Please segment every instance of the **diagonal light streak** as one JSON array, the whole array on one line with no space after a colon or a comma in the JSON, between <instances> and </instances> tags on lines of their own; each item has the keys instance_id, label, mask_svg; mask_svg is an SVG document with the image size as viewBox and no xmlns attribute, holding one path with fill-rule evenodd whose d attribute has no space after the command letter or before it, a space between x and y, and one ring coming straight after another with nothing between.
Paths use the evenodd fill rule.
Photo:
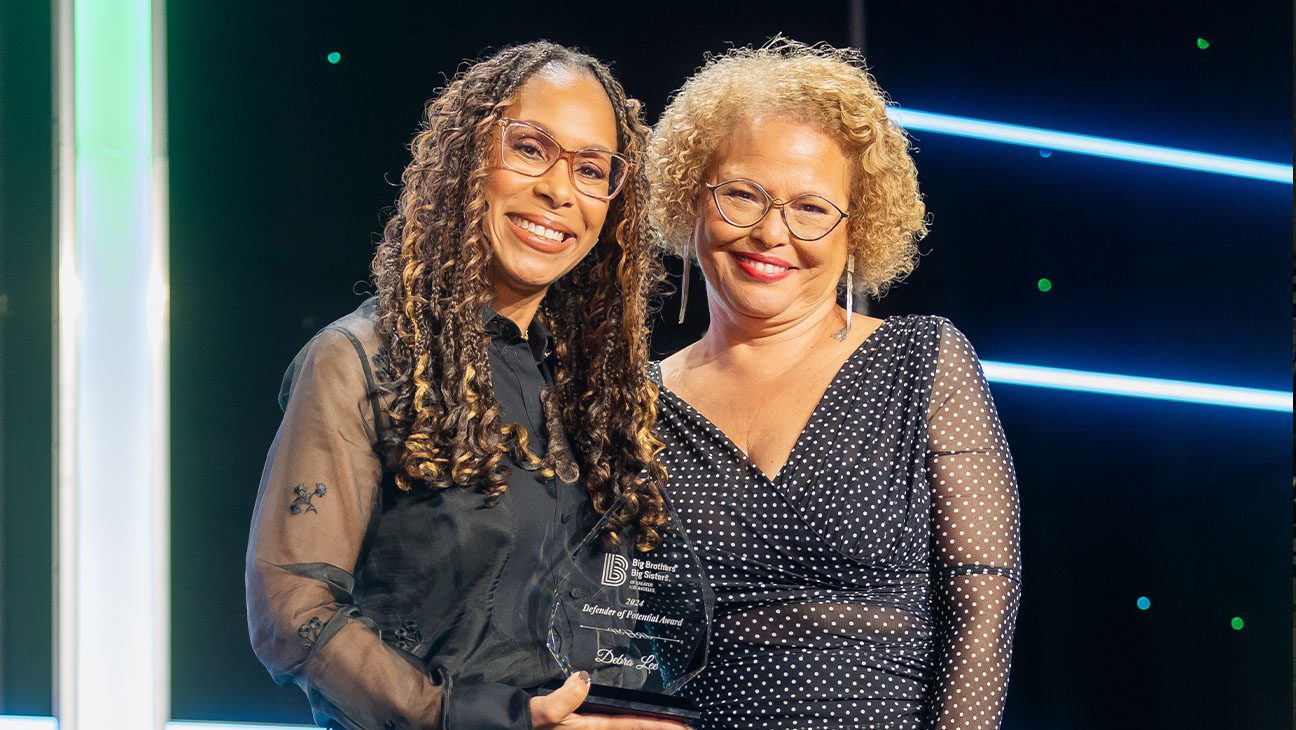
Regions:
<instances>
[{"instance_id":1,"label":"diagonal light streak","mask_svg":"<svg viewBox=\"0 0 1296 730\"><path fill-rule=\"evenodd\" d=\"M931 132L984 140L1204 172L1248 178L1291 185L1293 181L1293 166L1285 164L1133 142L1101 137L908 109L888 108L888 116L906 130Z\"/></svg>"},{"instance_id":2,"label":"diagonal light streak","mask_svg":"<svg viewBox=\"0 0 1296 730\"><path fill-rule=\"evenodd\" d=\"M995 361L982 361L987 380L998 383L1039 387L1090 393L1144 398L1292 413L1293 405L1291 392L1137 376L1084 371Z\"/></svg>"}]
</instances>

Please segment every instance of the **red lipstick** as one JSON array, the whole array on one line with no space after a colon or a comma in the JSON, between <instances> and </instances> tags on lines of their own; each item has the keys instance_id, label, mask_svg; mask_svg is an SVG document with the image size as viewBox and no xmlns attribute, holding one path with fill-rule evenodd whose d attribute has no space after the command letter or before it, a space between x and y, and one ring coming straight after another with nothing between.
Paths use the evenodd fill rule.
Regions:
<instances>
[{"instance_id":1,"label":"red lipstick","mask_svg":"<svg viewBox=\"0 0 1296 730\"><path fill-rule=\"evenodd\" d=\"M763 282L772 283L786 278L795 269L789 263L779 258L744 252L732 252L740 269L751 278Z\"/></svg>"}]
</instances>

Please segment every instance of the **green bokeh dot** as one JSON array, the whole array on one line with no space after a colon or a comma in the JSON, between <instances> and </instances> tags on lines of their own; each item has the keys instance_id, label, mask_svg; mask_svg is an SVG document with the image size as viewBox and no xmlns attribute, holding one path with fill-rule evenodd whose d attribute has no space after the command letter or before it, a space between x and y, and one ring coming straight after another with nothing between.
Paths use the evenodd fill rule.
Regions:
<instances>
[{"instance_id":1,"label":"green bokeh dot","mask_svg":"<svg viewBox=\"0 0 1296 730\"><path fill-rule=\"evenodd\" d=\"M341 61L341 56L340 52L334 51L327 54L327 59L330 64L337 64Z\"/></svg>"},{"instance_id":2,"label":"green bokeh dot","mask_svg":"<svg viewBox=\"0 0 1296 730\"><path fill-rule=\"evenodd\" d=\"M1244 620L1240 617L1233 617L1230 623L1231 627L1235 630L1241 630L1244 628L1245 624Z\"/></svg>"},{"instance_id":3,"label":"green bokeh dot","mask_svg":"<svg viewBox=\"0 0 1296 730\"><path fill-rule=\"evenodd\" d=\"M1053 288L1053 284L1049 278L1040 278L1037 282L1037 287L1040 292L1049 292Z\"/></svg>"},{"instance_id":4,"label":"green bokeh dot","mask_svg":"<svg viewBox=\"0 0 1296 730\"><path fill-rule=\"evenodd\" d=\"M1203 50L1207 49L1210 45L1209 41L1199 36L1196 40L1196 44L1198 48Z\"/></svg>"}]
</instances>

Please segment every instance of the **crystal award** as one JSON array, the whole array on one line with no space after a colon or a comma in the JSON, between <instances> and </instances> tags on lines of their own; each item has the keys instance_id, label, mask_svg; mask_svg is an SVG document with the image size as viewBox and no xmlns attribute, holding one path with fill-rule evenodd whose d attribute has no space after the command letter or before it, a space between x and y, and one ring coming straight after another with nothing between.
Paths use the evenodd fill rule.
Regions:
<instances>
[{"instance_id":1,"label":"crystal award","mask_svg":"<svg viewBox=\"0 0 1296 730\"><path fill-rule=\"evenodd\" d=\"M555 569L556 588L547 640L548 649L566 675L585 669L593 680L588 698L578 713L629 715L686 721L697 720L702 715L694 703L675 693L705 667L714 595L675 512L666 504L667 522L660 528L661 542L654 550L636 550L630 527L612 531L606 514ZM619 500L607 513L612 514L622 506Z\"/></svg>"}]
</instances>

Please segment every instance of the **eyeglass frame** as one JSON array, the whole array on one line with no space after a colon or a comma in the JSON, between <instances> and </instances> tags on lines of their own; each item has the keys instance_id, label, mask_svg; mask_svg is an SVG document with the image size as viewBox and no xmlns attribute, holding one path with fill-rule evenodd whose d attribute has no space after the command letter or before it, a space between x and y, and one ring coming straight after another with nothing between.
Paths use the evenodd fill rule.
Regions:
<instances>
[{"instance_id":1,"label":"eyeglass frame","mask_svg":"<svg viewBox=\"0 0 1296 730\"><path fill-rule=\"evenodd\" d=\"M586 196L603 201L611 201L622 192L634 168L634 164L624 155L601 148L583 148L575 150L569 150L562 146L550 133L533 123L501 116L496 123L501 129L500 148L500 164L506 169L528 177L537 178L544 176L563 158L567 158L569 177L575 190ZM514 125L527 127L552 142L560 152L544 171L535 174L513 168L506 162L504 139L508 127ZM614 192L606 197L587 192L581 189L575 178L575 167L572 160L575 155L590 152L598 152L623 161L624 169L622 179Z\"/></svg>"},{"instance_id":2,"label":"eyeglass frame","mask_svg":"<svg viewBox=\"0 0 1296 730\"><path fill-rule=\"evenodd\" d=\"M843 210L829 199L816 193L804 193L786 201L776 198L757 182L746 178L734 178L713 184L704 182L702 184L710 193L717 210L726 222L738 228L751 228L760 224L773 208L778 208L789 234L801 241L810 242L823 239L838 227L842 221L849 217L849 213ZM839 213L839 218L822 234L814 238L805 238L797 235L793 232L786 213L786 205L806 197L813 197L822 200ZM719 188L734 182L740 182L750 184L762 192L767 198L765 209L754 223L744 225L736 223L729 218L719 200L717 192Z\"/></svg>"}]
</instances>

